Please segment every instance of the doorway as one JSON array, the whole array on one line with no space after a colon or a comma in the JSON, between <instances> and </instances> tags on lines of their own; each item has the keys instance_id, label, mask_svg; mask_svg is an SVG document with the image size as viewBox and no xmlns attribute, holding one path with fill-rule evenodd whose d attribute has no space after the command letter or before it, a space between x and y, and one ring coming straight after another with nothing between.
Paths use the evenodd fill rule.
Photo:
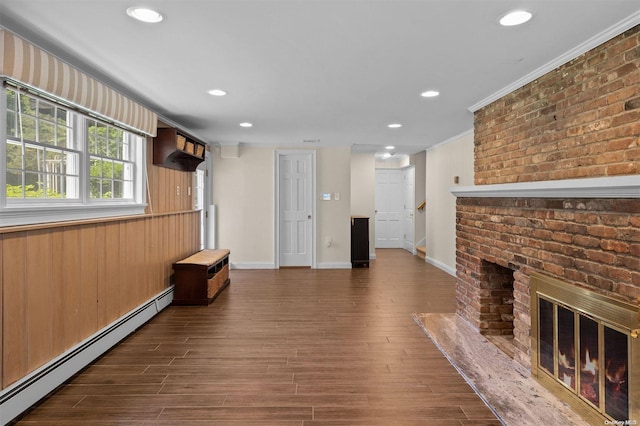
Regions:
<instances>
[{"instance_id":1,"label":"doorway","mask_svg":"<svg viewBox=\"0 0 640 426\"><path fill-rule=\"evenodd\" d=\"M402 248L415 255L414 240L415 176L415 167L411 166L401 169L376 169L375 196L375 248Z\"/></svg>"},{"instance_id":2,"label":"doorway","mask_svg":"<svg viewBox=\"0 0 640 426\"><path fill-rule=\"evenodd\" d=\"M411 166L403 169L403 190L404 194L403 205L403 235L404 239L403 244L403 248L415 255L414 234L414 229L415 189L415 167Z\"/></svg>"},{"instance_id":3,"label":"doorway","mask_svg":"<svg viewBox=\"0 0 640 426\"><path fill-rule=\"evenodd\" d=\"M314 249L315 235L315 151L276 151L276 233L275 237L276 245L276 268L283 267L313 267L315 263Z\"/></svg>"},{"instance_id":4,"label":"doorway","mask_svg":"<svg viewBox=\"0 0 640 426\"><path fill-rule=\"evenodd\" d=\"M403 173L402 169L376 169L375 176L375 248L403 248L403 228L402 224L403 212Z\"/></svg>"}]
</instances>

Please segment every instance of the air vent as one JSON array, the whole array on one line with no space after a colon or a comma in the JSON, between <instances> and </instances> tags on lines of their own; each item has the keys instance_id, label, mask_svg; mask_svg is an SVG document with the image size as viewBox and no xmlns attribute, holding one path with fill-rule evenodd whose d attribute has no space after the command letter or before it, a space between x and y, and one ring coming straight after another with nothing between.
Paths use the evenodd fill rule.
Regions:
<instances>
[{"instance_id":1,"label":"air vent","mask_svg":"<svg viewBox=\"0 0 640 426\"><path fill-rule=\"evenodd\" d=\"M303 143L319 143L320 141L320 139L305 139L304 138Z\"/></svg>"}]
</instances>

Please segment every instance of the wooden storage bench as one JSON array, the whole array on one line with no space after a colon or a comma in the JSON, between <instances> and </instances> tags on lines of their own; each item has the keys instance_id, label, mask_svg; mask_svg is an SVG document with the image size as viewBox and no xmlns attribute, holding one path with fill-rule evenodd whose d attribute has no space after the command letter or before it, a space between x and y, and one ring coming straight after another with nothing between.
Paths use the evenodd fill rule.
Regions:
<instances>
[{"instance_id":1,"label":"wooden storage bench","mask_svg":"<svg viewBox=\"0 0 640 426\"><path fill-rule=\"evenodd\" d=\"M207 305L212 302L219 293L230 283L229 274L229 249L219 249L211 250L207 249L201 251L173 264L174 274L174 296L172 304L177 305Z\"/></svg>"}]
</instances>

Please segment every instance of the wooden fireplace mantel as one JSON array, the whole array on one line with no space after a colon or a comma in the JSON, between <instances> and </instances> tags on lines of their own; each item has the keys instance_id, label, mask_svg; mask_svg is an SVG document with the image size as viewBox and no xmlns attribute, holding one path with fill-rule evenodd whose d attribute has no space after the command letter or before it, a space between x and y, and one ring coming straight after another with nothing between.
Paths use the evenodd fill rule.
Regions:
<instances>
[{"instance_id":1,"label":"wooden fireplace mantel","mask_svg":"<svg viewBox=\"0 0 640 426\"><path fill-rule=\"evenodd\" d=\"M572 179L548 181L514 183L457 187L451 187L450 192L457 197L476 198L480 197L511 198L640 198L640 175Z\"/></svg>"}]
</instances>

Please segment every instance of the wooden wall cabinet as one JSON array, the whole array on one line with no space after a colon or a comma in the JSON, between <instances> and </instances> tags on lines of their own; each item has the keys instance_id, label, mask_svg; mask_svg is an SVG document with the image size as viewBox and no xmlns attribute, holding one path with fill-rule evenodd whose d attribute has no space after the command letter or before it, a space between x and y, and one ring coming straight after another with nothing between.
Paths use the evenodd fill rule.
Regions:
<instances>
[{"instance_id":1,"label":"wooden wall cabinet","mask_svg":"<svg viewBox=\"0 0 640 426\"><path fill-rule=\"evenodd\" d=\"M230 283L229 274L229 249L218 249L212 250L206 249L173 264L174 274L174 292L173 305L207 305L212 302L219 293Z\"/></svg>"},{"instance_id":2,"label":"wooden wall cabinet","mask_svg":"<svg viewBox=\"0 0 640 426\"><path fill-rule=\"evenodd\" d=\"M198 140L175 128L158 128L157 135L154 139L153 148L153 164L172 169L193 172L197 167L205 158L206 144Z\"/></svg>"}]
</instances>

